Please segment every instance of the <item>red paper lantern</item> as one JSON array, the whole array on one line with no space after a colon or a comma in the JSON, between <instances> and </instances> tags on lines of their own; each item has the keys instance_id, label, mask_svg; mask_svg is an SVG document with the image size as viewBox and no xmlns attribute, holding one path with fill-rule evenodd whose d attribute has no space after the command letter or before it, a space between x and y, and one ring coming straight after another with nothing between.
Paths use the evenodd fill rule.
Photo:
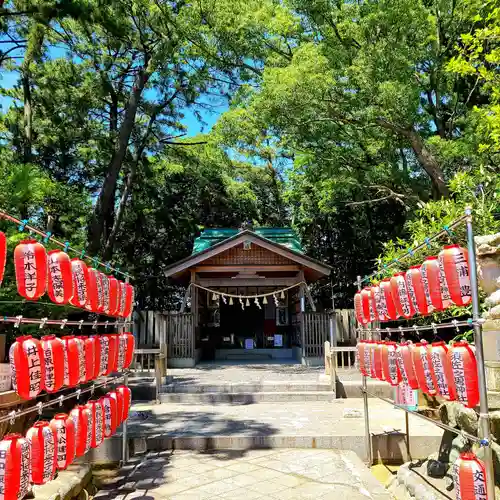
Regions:
<instances>
[{"instance_id":1,"label":"red paper lantern","mask_svg":"<svg viewBox=\"0 0 500 500\"><path fill-rule=\"evenodd\" d=\"M410 318L416 313L411 301L405 277L405 273L401 272L393 276L390 281L391 287L391 294L397 311L399 315L405 318Z\"/></svg>"},{"instance_id":2,"label":"red paper lantern","mask_svg":"<svg viewBox=\"0 0 500 500\"><path fill-rule=\"evenodd\" d=\"M435 376L436 386L439 395L448 401L456 399L456 394L452 368L451 367L450 360L448 354L448 347L444 341L432 343L430 352L433 371Z\"/></svg>"},{"instance_id":3,"label":"red paper lantern","mask_svg":"<svg viewBox=\"0 0 500 500\"><path fill-rule=\"evenodd\" d=\"M126 304L126 295L127 289L124 282L118 280L118 287L119 285L118 294L119 298L118 303L118 308L117 315L120 317L124 317L125 310Z\"/></svg>"},{"instance_id":4,"label":"red paper lantern","mask_svg":"<svg viewBox=\"0 0 500 500\"><path fill-rule=\"evenodd\" d=\"M412 266L406 273L406 282L411 302L417 314L425 315L429 314L429 307L427 303L426 295L424 289L424 285L422 280L421 267L420 265L418 266Z\"/></svg>"},{"instance_id":5,"label":"red paper lantern","mask_svg":"<svg viewBox=\"0 0 500 500\"><path fill-rule=\"evenodd\" d=\"M357 292L355 295L354 300L355 312L357 320L361 325L365 325L369 322L365 317L363 311L361 292Z\"/></svg>"},{"instance_id":6,"label":"red paper lantern","mask_svg":"<svg viewBox=\"0 0 500 500\"><path fill-rule=\"evenodd\" d=\"M381 281L380 286L381 292L385 300L386 307L387 313L387 320L395 320L399 317L394 300L392 296L391 289L391 285L390 278L387 278Z\"/></svg>"},{"instance_id":7,"label":"red paper lantern","mask_svg":"<svg viewBox=\"0 0 500 500\"><path fill-rule=\"evenodd\" d=\"M109 375L110 372L108 371L109 367L109 337L105 335L101 335L100 338L100 368L99 375Z\"/></svg>"},{"instance_id":8,"label":"red paper lantern","mask_svg":"<svg viewBox=\"0 0 500 500\"><path fill-rule=\"evenodd\" d=\"M465 306L470 303L472 299L471 292L471 288L468 263L468 251L458 245L452 245L450 246L445 246L439 255L439 261L444 270L445 277L451 299L457 306Z\"/></svg>"},{"instance_id":9,"label":"red paper lantern","mask_svg":"<svg viewBox=\"0 0 500 500\"><path fill-rule=\"evenodd\" d=\"M113 390L108 393L109 396L116 401L116 427L120 426L122 422L123 413L124 411L124 407L123 392L118 392L120 391Z\"/></svg>"},{"instance_id":10,"label":"red paper lantern","mask_svg":"<svg viewBox=\"0 0 500 500\"><path fill-rule=\"evenodd\" d=\"M439 262L437 257L428 257L421 266L421 276L429 313L435 311L441 311L445 309L445 305L443 303L443 299L441 295L441 290L442 286L441 281L441 274L439 266Z\"/></svg>"},{"instance_id":11,"label":"red paper lantern","mask_svg":"<svg viewBox=\"0 0 500 500\"><path fill-rule=\"evenodd\" d=\"M36 397L44 388L43 379L43 375L45 371L44 359L42 347L40 342L30 336L23 336L17 338L11 347L9 353L12 381L13 388L22 399L30 399Z\"/></svg>"},{"instance_id":12,"label":"red paper lantern","mask_svg":"<svg viewBox=\"0 0 500 500\"><path fill-rule=\"evenodd\" d=\"M107 438L113 435L116 431L118 425L117 404L117 400L111 397L108 393L100 399L103 407L104 415L104 436Z\"/></svg>"},{"instance_id":13,"label":"red paper lantern","mask_svg":"<svg viewBox=\"0 0 500 500\"><path fill-rule=\"evenodd\" d=\"M109 279L107 275L103 273L100 273L101 283L102 283L103 297L103 310L104 314L109 315L110 315L110 306L111 308L110 300L110 296Z\"/></svg>"},{"instance_id":14,"label":"red paper lantern","mask_svg":"<svg viewBox=\"0 0 500 500\"><path fill-rule=\"evenodd\" d=\"M14 251L14 260L17 288L20 295L29 300L37 300L45 293L47 280L47 256L45 248L41 244L34 240L26 240L18 244Z\"/></svg>"},{"instance_id":15,"label":"red paper lantern","mask_svg":"<svg viewBox=\"0 0 500 500\"><path fill-rule=\"evenodd\" d=\"M361 292L363 316L367 322L373 321L375 318L374 313L372 309L372 292L370 287L365 287Z\"/></svg>"},{"instance_id":16,"label":"red paper lantern","mask_svg":"<svg viewBox=\"0 0 500 500\"><path fill-rule=\"evenodd\" d=\"M5 234L2 232L0 232L0 285L2 284L4 275L6 262L7 248L7 240Z\"/></svg>"},{"instance_id":17,"label":"red paper lantern","mask_svg":"<svg viewBox=\"0 0 500 500\"><path fill-rule=\"evenodd\" d=\"M418 389L419 387L418 380L415 371L413 363L413 343L405 342L397 346L396 354L396 358L403 382L412 389Z\"/></svg>"},{"instance_id":18,"label":"red paper lantern","mask_svg":"<svg viewBox=\"0 0 500 500\"><path fill-rule=\"evenodd\" d=\"M78 258L73 258L71 261L71 268L74 294L70 301L73 306L83 308L85 307L89 299L88 294L89 280L87 264Z\"/></svg>"},{"instance_id":19,"label":"red paper lantern","mask_svg":"<svg viewBox=\"0 0 500 500\"><path fill-rule=\"evenodd\" d=\"M125 292L125 307L123 315L124 318L128 318L131 315L134 303L134 289L130 284L126 283L125 286L126 291Z\"/></svg>"},{"instance_id":20,"label":"red paper lantern","mask_svg":"<svg viewBox=\"0 0 500 500\"><path fill-rule=\"evenodd\" d=\"M432 396L437 394L435 377L432 368L432 364L430 356L430 350L428 344L424 339L422 342L415 344L413 350L413 362L419 386L420 389L425 393Z\"/></svg>"},{"instance_id":21,"label":"red paper lantern","mask_svg":"<svg viewBox=\"0 0 500 500\"><path fill-rule=\"evenodd\" d=\"M374 346L374 369L375 377L379 380L384 380L384 377L382 361L382 348L385 342L381 341L375 341Z\"/></svg>"},{"instance_id":22,"label":"red paper lantern","mask_svg":"<svg viewBox=\"0 0 500 500\"><path fill-rule=\"evenodd\" d=\"M92 417L93 424L91 431L91 448L95 448L99 446L102 442L104 438L104 412L103 407L101 401L92 400L87 403L86 407L90 410Z\"/></svg>"},{"instance_id":23,"label":"red paper lantern","mask_svg":"<svg viewBox=\"0 0 500 500\"><path fill-rule=\"evenodd\" d=\"M19 434L9 434L4 437L0 444L0 489L3 500L19 500L26 496L29 490L30 482L30 447L28 441Z\"/></svg>"},{"instance_id":24,"label":"red paper lantern","mask_svg":"<svg viewBox=\"0 0 500 500\"><path fill-rule=\"evenodd\" d=\"M127 352L127 337L123 334L119 334L118 337L118 344L117 367L117 371L122 371L124 367L126 354Z\"/></svg>"},{"instance_id":25,"label":"red paper lantern","mask_svg":"<svg viewBox=\"0 0 500 500\"><path fill-rule=\"evenodd\" d=\"M372 340L368 340L367 342L367 346L370 353L370 377L374 379L377 378L375 361L376 355L376 341Z\"/></svg>"},{"instance_id":26,"label":"red paper lantern","mask_svg":"<svg viewBox=\"0 0 500 500\"><path fill-rule=\"evenodd\" d=\"M43 383L45 390L50 393L58 391L64 385L65 367L65 346L62 340L53 335L48 335L41 338L41 345L43 350L44 360Z\"/></svg>"},{"instance_id":27,"label":"red paper lantern","mask_svg":"<svg viewBox=\"0 0 500 500\"><path fill-rule=\"evenodd\" d=\"M381 356L382 358L382 368L384 379L393 386L399 385L401 381L401 376L396 357L397 343L388 341L383 343Z\"/></svg>"},{"instance_id":28,"label":"red paper lantern","mask_svg":"<svg viewBox=\"0 0 500 500\"><path fill-rule=\"evenodd\" d=\"M54 478L56 470L56 436L53 430L50 426L49 422L43 421L37 421L27 432L26 437L30 446L31 464L31 481L38 486L46 483Z\"/></svg>"},{"instance_id":29,"label":"red paper lantern","mask_svg":"<svg viewBox=\"0 0 500 500\"><path fill-rule=\"evenodd\" d=\"M90 448L92 433L93 421L91 412L89 408L83 405L78 405L70 412L70 416L74 422L75 428L76 458L77 457L83 456Z\"/></svg>"},{"instance_id":30,"label":"red paper lantern","mask_svg":"<svg viewBox=\"0 0 500 500\"><path fill-rule=\"evenodd\" d=\"M471 452L462 452L453 466L452 471L457 500L487 500L486 472L484 463L480 460Z\"/></svg>"},{"instance_id":31,"label":"red paper lantern","mask_svg":"<svg viewBox=\"0 0 500 500\"><path fill-rule=\"evenodd\" d=\"M64 470L74 461L76 452L75 445L76 441L75 426L73 420L69 415L62 413L56 414L49 424L55 434L56 442L56 462L58 470Z\"/></svg>"},{"instance_id":32,"label":"red paper lantern","mask_svg":"<svg viewBox=\"0 0 500 500\"><path fill-rule=\"evenodd\" d=\"M469 408L475 407L479 402L479 394L477 370L477 363L474 350L466 341L455 342L448 353L452 369L456 393L457 400Z\"/></svg>"},{"instance_id":33,"label":"red paper lantern","mask_svg":"<svg viewBox=\"0 0 500 500\"><path fill-rule=\"evenodd\" d=\"M123 413L121 417L122 422L128 419L130 407L131 407L132 395L130 388L124 385L121 385L116 388L116 392L117 392L122 394L123 402Z\"/></svg>"},{"instance_id":34,"label":"red paper lantern","mask_svg":"<svg viewBox=\"0 0 500 500\"><path fill-rule=\"evenodd\" d=\"M81 379L84 374L85 365L84 350L81 340L72 335L65 336L60 339L64 342L67 360L65 365L66 365L65 381L64 384L69 387L73 387L79 384Z\"/></svg>"},{"instance_id":35,"label":"red paper lantern","mask_svg":"<svg viewBox=\"0 0 500 500\"><path fill-rule=\"evenodd\" d=\"M125 354L123 366L123 369L128 369L131 365L133 360L135 347L135 339L133 334L129 332L125 332L120 335L120 341L123 341L125 344Z\"/></svg>"},{"instance_id":36,"label":"red paper lantern","mask_svg":"<svg viewBox=\"0 0 500 500\"><path fill-rule=\"evenodd\" d=\"M84 361L85 365L84 376L81 382L85 383L93 379L94 375L95 352L96 346L94 337L87 337L81 336L80 339L84 345Z\"/></svg>"},{"instance_id":37,"label":"red paper lantern","mask_svg":"<svg viewBox=\"0 0 500 500\"><path fill-rule=\"evenodd\" d=\"M92 379L96 379L100 376L101 366L101 348L102 350L101 341L101 335L95 335L91 337L94 339L94 357L93 370Z\"/></svg>"},{"instance_id":38,"label":"red paper lantern","mask_svg":"<svg viewBox=\"0 0 500 500\"><path fill-rule=\"evenodd\" d=\"M118 315L119 309L119 298L120 300L119 293L120 289L119 284L117 279L112 276L108 276L109 289L109 293L110 309L109 313L112 317Z\"/></svg>"},{"instance_id":39,"label":"red paper lantern","mask_svg":"<svg viewBox=\"0 0 500 500\"><path fill-rule=\"evenodd\" d=\"M88 281L87 298L86 309L96 313L102 312L103 308L103 296L102 285L100 277L100 273L94 268L88 268Z\"/></svg>"},{"instance_id":40,"label":"red paper lantern","mask_svg":"<svg viewBox=\"0 0 500 500\"><path fill-rule=\"evenodd\" d=\"M48 252L48 284L47 289L49 297L52 301L58 304L67 304L73 296L73 279L71 269L71 262L69 256L64 252L60 250L52 250Z\"/></svg>"},{"instance_id":41,"label":"red paper lantern","mask_svg":"<svg viewBox=\"0 0 500 500\"><path fill-rule=\"evenodd\" d=\"M381 321L385 321L389 320L388 315L386 302L384 294L379 284L377 284L372 287L373 309L375 313L375 319Z\"/></svg>"},{"instance_id":42,"label":"red paper lantern","mask_svg":"<svg viewBox=\"0 0 500 500\"><path fill-rule=\"evenodd\" d=\"M357 352L358 366L361 373L365 376L370 376L367 370L366 365L366 356L368 356L368 364L369 362L369 355L365 339L360 339L357 344Z\"/></svg>"},{"instance_id":43,"label":"red paper lantern","mask_svg":"<svg viewBox=\"0 0 500 500\"><path fill-rule=\"evenodd\" d=\"M118 334L110 334L103 337L108 339L109 344L108 355L108 360L107 367L104 373L105 376L109 375L109 374L117 371L118 359L118 352L119 338Z\"/></svg>"}]
</instances>

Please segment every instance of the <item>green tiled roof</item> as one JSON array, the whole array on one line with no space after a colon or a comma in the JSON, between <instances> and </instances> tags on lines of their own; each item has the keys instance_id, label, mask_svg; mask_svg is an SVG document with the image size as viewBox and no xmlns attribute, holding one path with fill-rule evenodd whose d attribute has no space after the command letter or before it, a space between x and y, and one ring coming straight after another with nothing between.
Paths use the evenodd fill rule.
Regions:
<instances>
[{"instance_id":1,"label":"green tiled roof","mask_svg":"<svg viewBox=\"0 0 500 500\"><path fill-rule=\"evenodd\" d=\"M303 253L303 249L297 235L293 229L289 228L270 228L262 227L253 229L254 233L275 243L279 244L296 252ZM198 238L195 239L192 255L196 254L221 242L238 234L241 231L237 229L227 229L217 228L215 229L205 229Z\"/></svg>"}]
</instances>

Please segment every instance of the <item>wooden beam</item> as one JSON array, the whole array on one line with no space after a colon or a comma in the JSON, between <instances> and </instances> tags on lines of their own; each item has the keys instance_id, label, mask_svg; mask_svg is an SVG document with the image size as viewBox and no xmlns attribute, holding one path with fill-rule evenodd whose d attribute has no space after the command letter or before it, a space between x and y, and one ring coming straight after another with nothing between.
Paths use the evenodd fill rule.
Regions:
<instances>
[{"instance_id":1,"label":"wooden beam","mask_svg":"<svg viewBox=\"0 0 500 500\"><path fill-rule=\"evenodd\" d=\"M278 286L282 286L284 287L293 285L299 281L297 278L258 278L254 279L222 278L198 278L197 283L206 287L243 287L248 286L255 287Z\"/></svg>"},{"instance_id":2,"label":"wooden beam","mask_svg":"<svg viewBox=\"0 0 500 500\"><path fill-rule=\"evenodd\" d=\"M266 272L273 272L296 271L300 271L300 266L296 265L247 265L243 266L233 265L224 265L218 266L208 265L206 266L199 266L195 268L195 272L236 272L243 273Z\"/></svg>"}]
</instances>

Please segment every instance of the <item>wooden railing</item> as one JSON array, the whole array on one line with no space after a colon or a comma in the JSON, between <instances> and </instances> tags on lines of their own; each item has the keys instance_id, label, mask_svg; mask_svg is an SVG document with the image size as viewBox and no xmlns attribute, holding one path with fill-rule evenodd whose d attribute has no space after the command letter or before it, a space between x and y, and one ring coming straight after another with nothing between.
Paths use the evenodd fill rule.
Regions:
<instances>
[{"instance_id":1,"label":"wooden railing","mask_svg":"<svg viewBox=\"0 0 500 500\"><path fill-rule=\"evenodd\" d=\"M166 374L167 361L166 346L162 346L158 348L136 348L134 354L134 360L130 368L133 376L140 377L153 377L155 381L156 401L160 401L158 396L162 383L162 379Z\"/></svg>"}]
</instances>

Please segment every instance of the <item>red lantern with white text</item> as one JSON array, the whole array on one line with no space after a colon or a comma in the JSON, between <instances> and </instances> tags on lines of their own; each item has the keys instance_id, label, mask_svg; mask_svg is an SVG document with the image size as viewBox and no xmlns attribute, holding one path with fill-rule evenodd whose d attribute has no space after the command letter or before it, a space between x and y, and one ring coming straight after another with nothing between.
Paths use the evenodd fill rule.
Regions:
<instances>
[{"instance_id":1,"label":"red lantern with white text","mask_svg":"<svg viewBox=\"0 0 500 500\"><path fill-rule=\"evenodd\" d=\"M64 252L60 250L52 250L48 252L48 282L47 291L50 299L57 304L67 304L73 296L73 279L71 269L71 262L69 256Z\"/></svg>"},{"instance_id":2,"label":"red lantern with white text","mask_svg":"<svg viewBox=\"0 0 500 500\"><path fill-rule=\"evenodd\" d=\"M487 500L486 472L484 463L480 460L471 452L462 452L457 460L453 465L452 469L452 473L456 494L457 500Z\"/></svg>"},{"instance_id":3,"label":"red lantern with white text","mask_svg":"<svg viewBox=\"0 0 500 500\"><path fill-rule=\"evenodd\" d=\"M379 380L384 380L384 377L382 363L382 348L385 342L381 341L375 341L374 348L374 367L375 377Z\"/></svg>"},{"instance_id":4,"label":"red lantern with white text","mask_svg":"<svg viewBox=\"0 0 500 500\"><path fill-rule=\"evenodd\" d=\"M374 312L372 308L372 292L370 287L365 287L361 292L362 305L363 315L365 319L369 322L375 320Z\"/></svg>"},{"instance_id":5,"label":"red lantern with white text","mask_svg":"<svg viewBox=\"0 0 500 500\"><path fill-rule=\"evenodd\" d=\"M116 401L116 426L118 427L122 422L123 412L124 408L123 393L115 390L108 392L108 395Z\"/></svg>"},{"instance_id":6,"label":"red lantern with white text","mask_svg":"<svg viewBox=\"0 0 500 500\"><path fill-rule=\"evenodd\" d=\"M375 313L375 319L379 321L387 321L388 317L386 307L385 298L379 284L375 284L372 288L373 308Z\"/></svg>"},{"instance_id":7,"label":"red lantern with white text","mask_svg":"<svg viewBox=\"0 0 500 500\"><path fill-rule=\"evenodd\" d=\"M18 337L11 347L9 353L12 381L13 388L22 399L30 399L35 397L44 389L43 380L43 375L45 371L44 359L42 347L40 341L29 336Z\"/></svg>"},{"instance_id":8,"label":"red lantern with white text","mask_svg":"<svg viewBox=\"0 0 500 500\"><path fill-rule=\"evenodd\" d=\"M418 389L419 387L418 380L415 371L413 363L413 344L407 342L399 344L396 350L396 357L399 369L402 377L402 381L412 389Z\"/></svg>"},{"instance_id":9,"label":"red lantern with white text","mask_svg":"<svg viewBox=\"0 0 500 500\"><path fill-rule=\"evenodd\" d=\"M25 298L29 300L37 300L45 293L47 280L47 256L45 248L35 240L26 240L18 244L14 251L14 259L16 279L18 293Z\"/></svg>"},{"instance_id":10,"label":"red lantern with white text","mask_svg":"<svg viewBox=\"0 0 500 500\"><path fill-rule=\"evenodd\" d=\"M89 408L83 405L78 405L69 413L75 425L75 429L76 457L83 456L90 448L92 433L93 422L91 412Z\"/></svg>"},{"instance_id":11,"label":"red lantern with white text","mask_svg":"<svg viewBox=\"0 0 500 500\"><path fill-rule=\"evenodd\" d=\"M41 337L41 344L44 355L44 361L43 382L44 388L48 393L59 391L64 384L65 366L65 346L62 340L61 340L54 335L49 335Z\"/></svg>"},{"instance_id":12,"label":"red lantern with white text","mask_svg":"<svg viewBox=\"0 0 500 500\"><path fill-rule=\"evenodd\" d=\"M439 255L439 260L444 269L444 272L451 300L458 306L466 306L472 301L468 262L468 251L458 245L452 245L450 246L445 246Z\"/></svg>"},{"instance_id":13,"label":"red lantern with white text","mask_svg":"<svg viewBox=\"0 0 500 500\"><path fill-rule=\"evenodd\" d=\"M31 464L31 481L38 486L46 483L54 478L56 470L56 437L54 432L47 421L37 421L27 432L26 437L30 446Z\"/></svg>"},{"instance_id":14,"label":"red lantern with white text","mask_svg":"<svg viewBox=\"0 0 500 500\"><path fill-rule=\"evenodd\" d=\"M109 367L109 358L110 354L109 351L110 341L109 336L105 335L100 335L100 351L101 355L100 362L100 370L99 375L109 375L110 371L108 371Z\"/></svg>"},{"instance_id":15,"label":"red lantern with white text","mask_svg":"<svg viewBox=\"0 0 500 500\"><path fill-rule=\"evenodd\" d=\"M65 350L67 359L65 364L66 368L65 375L65 380L64 384L69 387L74 387L80 383L81 377L85 372L80 370L85 367L84 362L84 351L82 342L74 336L70 335L62 337L62 340L65 346Z\"/></svg>"},{"instance_id":16,"label":"red lantern with white text","mask_svg":"<svg viewBox=\"0 0 500 500\"><path fill-rule=\"evenodd\" d=\"M412 304L417 314L424 315L429 314L429 308L428 306L421 273L421 266L412 266L406 273L406 281L409 294Z\"/></svg>"},{"instance_id":17,"label":"red lantern with white text","mask_svg":"<svg viewBox=\"0 0 500 500\"><path fill-rule=\"evenodd\" d=\"M370 377L374 379L378 378L377 377L376 370L376 360L375 362L376 355L377 341L373 340L369 340L367 341L367 345L370 355Z\"/></svg>"},{"instance_id":18,"label":"red lantern with white text","mask_svg":"<svg viewBox=\"0 0 500 500\"><path fill-rule=\"evenodd\" d=\"M394 303L399 316L406 318L410 318L416 313L411 301L405 277L405 273L401 272L393 276L390 281L391 287L391 292Z\"/></svg>"},{"instance_id":19,"label":"red lantern with white text","mask_svg":"<svg viewBox=\"0 0 500 500\"><path fill-rule=\"evenodd\" d=\"M103 273L100 273L101 283L102 283L103 297L103 313L107 315L110 315L110 296L109 279L107 275Z\"/></svg>"},{"instance_id":20,"label":"red lantern with white text","mask_svg":"<svg viewBox=\"0 0 500 500\"><path fill-rule=\"evenodd\" d=\"M87 298L87 302L85 308L91 311L96 313L104 311L104 306L102 284L99 271L93 268L88 268L88 281Z\"/></svg>"},{"instance_id":21,"label":"red lantern with white text","mask_svg":"<svg viewBox=\"0 0 500 500\"><path fill-rule=\"evenodd\" d=\"M369 321L364 317L362 301L361 292L357 292L354 298L354 302L356 318L359 323L363 325L366 325Z\"/></svg>"},{"instance_id":22,"label":"red lantern with white text","mask_svg":"<svg viewBox=\"0 0 500 500\"><path fill-rule=\"evenodd\" d=\"M123 369L128 369L131 365L133 360L135 347L135 339L132 333L128 332L123 332L125 333L120 334L120 339L124 339L125 347L125 354L123 366Z\"/></svg>"},{"instance_id":23,"label":"red lantern with white text","mask_svg":"<svg viewBox=\"0 0 500 500\"><path fill-rule=\"evenodd\" d=\"M453 374L457 400L469 408L475 407L479 401L479 393L477 373L477 363L474 350L466 341L455 342L448 352L449 357Z\"/></svg>"},{"instance_id":24,"label":"red lantern with white text","mask_svg":"<svg viewBox=\"0 0 500 500\"><path fill-rule=\"evenodd\" d=\"M390 278L386 278L380 282L380 288L382 293L385 300L387 315L387 320L396 320L399 316L394 300L392 296Z\"/></svg>"},{"instance_id":25,"label":"red lantern with white text","mask_svg":"<svg viewBox=\"0 0 500 500\"><path fill-rule=\"evenodd\" d=\"M122 282L123 281L118 280L119 288L119 293L118 291L119 299L119 305L117 315L120 317L124 317L126 305L126 298L127 290L126 283Z\"/></svg>"},{"instance_id":26,"label":"red lantern with white text","mask_svg":"<svg viewBox=\"0 0 500 500\"><path fill-rule=\"evenodd\" d=\"M119 338L118 334L110 334L103 337L108 339L109 344L108 357L108 361L106 370L104 375L109 375L109 374L117 371L118 359L118 354Z\"/></svg>"},{"instance_id":27,"label":"red lantern with white text","mask_svg":"<svg viewBox=\"0 0 500 500\"><path fill-rule=\"evenodd\" d=\"M388 342L383 343L381 357L382 355L382 368L384 379L393 386L397 386L401 381L401 376L400 371L398 367L396 356L397 344L394 342Z\"/></svg>"},{"instance_id":28,"label":"red lantern with white text","mask_svg":"<svg viewBox=\"0 0 500 500\"><path fill-rule=\"evenodd\" d=\"M0 490L2 493L1 499L5 500L19 500L26 496L29 490L30 482L30 448L27 440L19 434L9 434L4 437L0 444L0 469L2 472L0 476Z\"/></svg>"},{"instance_id":29,"label":"red lantern with white text","mask_svg":"<svg viewBox=\"0 0 500 500\"><path fill-rule=\"evenodd\" d=\"M121 417L122 422L128 419L130 407L131 407L132 396L131 391L129 387L124 385L121 385L116 388L116 392L122 394L123 402L123 413Z\"/></svg>"},{"instance_id":30,"label":"red lantern with white text","mask_svg":"<svg viewBox=\"0 0 500 500\"><path fill-rule=\"evenodd\" d=\"M80 338L84 345L85 370L85 374L84 378L81 382L87 382L93 379L94 375L95 351L96 347L95 338L93 337L86 337L82 336Z\"/></svg>"},{"instance_id":31,"label":"red lantern with white text","mask_svg":"<svg viewBox=\"0 0 500 500\"><path fill-rule=\"evenodd\" d=\"M59 470L64 470L74 461L76 452L75 447L76 438L75 431L75 426L73 420L69 415L62 413L56 414L49 424L55 434L56 444L56 465Z\"/></svg>"},{"instance_id":32,"label":"red lantern with white text","mask_svg":"<svg viewBox=\"0 0 500 500\"><path fill-rule=\"evenodd\" d=\"M117 409L117 400L113 398L108 394L107 394L100 399L102 404L104 413L104 436L107 438L113 435L116 431L118 418Z\"/></svg>"},{"instance_id":33,"label":"red lantern with white text","mask_svg":"<svg viewBox=\"0 0 500 500\"><path fill-rule=\"evenodd\" d=\"M109 292L110 310L109 314L112 316L116 316L119 311L119 284L117 279L112 276L108 277L109 288Z\"/></svg>"},{"instance_id":34,"label":"red lantern with white text","mask_svg":"<svg viewBox=\"0 0 500 500\"><path fill-rule=\"evenodd\" d=\"M428 307L429 313L436 311L442 311L450 304L445 305L441 294L442 284L442 277L439 265L438 257L427 257L421 267L421 274L424 291Z\"/></svg>"},{"instance_id":35,"label":"red lantern with white text","mask_svg":"<svg viewBox=\"0 0 500 500\"><path fill-rule=\"evenodd\" d=\"M422 342L415 344L413 350L413 360L415 371L419 385L419 388L425 393L429 395L435 395L437 394L435 377L432 368L432 364L430 356L430 350L428 344L424 339Z\"/></svg>"},{"instance_id":36,"label":"red lantern with white text","mask_svg":"<svg viewBox=\"0 0 500 500\"><path fill-rule=\"evenodd\" d=\"M101 335L95 335L91 337L94 339L94 357L93 372L92 379L96 379L100 376L101 366L101 352L102 348L101 343Z\"/></svg>"},{"instance_id":37,"label":"red lantern with white text","mask_svg":"<svg viewBox=\"0 0 500 500\"><path fill-rule=\"evenodd\" d=\"M128 318L131 315L134 303L134 289L130 284L126 283L125 286L126 291L125 292L125 307L123 315L124 318Z\"/></svg>"},{"instance_id":38,"label":"red lantern with white text","mask_svg":"<svg viewBox=\"0 0 500 500\"><path fill-rule=\"evenodd\" d=\"M93 425L91 431L91 448L95 448L99 446L102 442L104 438L104 412L103 407L101 401L92 400L87 403L86 407L90 410L92 417Z\"/></svg>"},{"instance_id":39,"label":"red lantern with white text","mask_svg":"<svg viewBox=\"0 0 500 500\"><path fill-rule=\"evenodd\" d=\"M444 341L432 343L430 352L432 365L436 383L436 387L438 394L448 401L454 400L456 399L454 379L449 357L448 354L448 347Z\"/></svg>"},{"instance_id":40,"label":"red lantern with white text","mask_svg":"<svg viewBox=\"0 0 500 500\"><path fill-rule=\"evenodd\" d=\"M358 366L361 373L365 376L370 376L366 368L366 356L368 352L367 346L366 344L366 340L360 339L357 344L357 350ZM369 361L369 354L368 356L368 363Z\"/></svg>"},{"instance_id":41,"label":"red lantern with white text","mask_svg":"<svg viewBox=\"0 0 500 500\"><path fill-rule=\"evenodd\" d=\"M73 287L73 295L70 302L73 306L83 308L86 306L88 299L88 269L86 263L76 257L71 260L71 268Z\"/></svg>"},{"instance_id":42,"label":"red lantern with white text","mask_svg":"<svg viewBox=\"0 0 500 500\"><path fill-rule=\"evenodd\" d=\"M7 251L7 242L5 234L2 232L0 232L0 285L2 284L5 270Z\"/></svg>"}]
</instances>

